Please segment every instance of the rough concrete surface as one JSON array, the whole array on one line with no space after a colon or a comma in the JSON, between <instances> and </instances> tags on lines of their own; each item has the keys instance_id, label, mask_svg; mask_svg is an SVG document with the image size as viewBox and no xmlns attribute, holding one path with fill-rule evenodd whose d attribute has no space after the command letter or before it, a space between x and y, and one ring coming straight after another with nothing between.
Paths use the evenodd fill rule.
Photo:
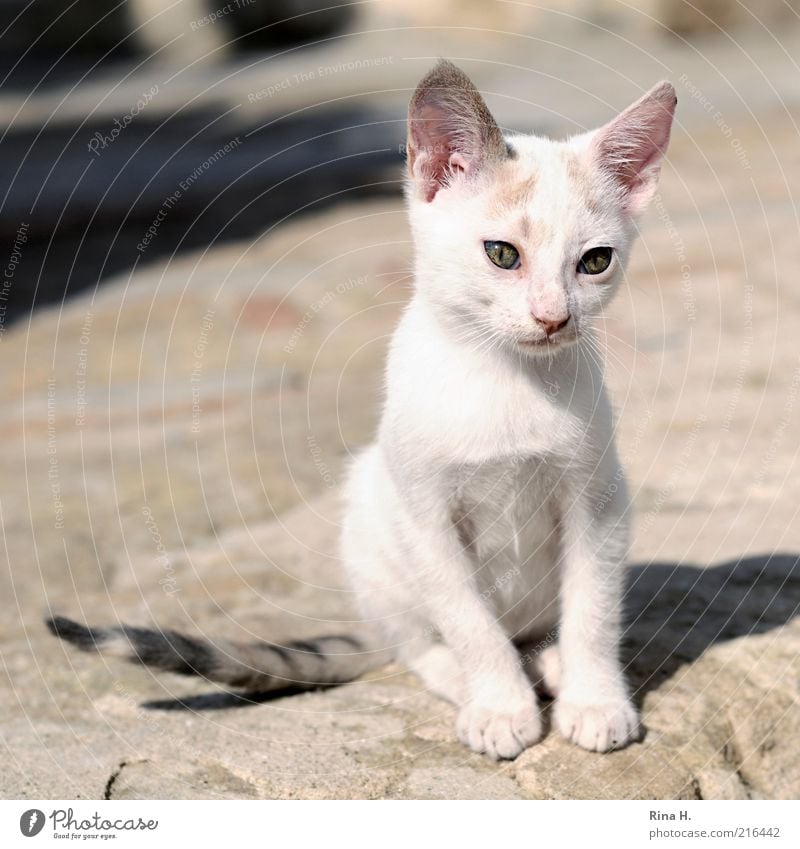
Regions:
<instances>
[{"instance_id":1,"label":"rough concrete surface","mask_svg":"<svg viewBox=\"0 0 800 849\"><path fill-rule=\"evenodd\" d=\"M41 621L51 610L99 624L157 624L220 637L279 637L349 629L352 615L337 564L338 485L349 454L369 440L375 425L387 339L408 296L410 245L400 199L350 204L288 222L259 238L149 265L2 332L4 400L1 410L0 501L3 536L0 704L0 796L37 798L796 798L800 790L800 565L800 476L797 471L800 376L797 216L792 190L800 175L790 90L797 71L759 43L774 89L743 73L735 46L713 42L704 56L723 57L744 82L733 94L690 48L665 47L664 62L637 57L628 70L645 89L660 75L674 78L682 105L660 195L646 220L622 295L601 323L609 378L619 413L619 443L632 483L636 515L624 653L647 729L644 741L609 755L588 754L551 734L513 763L494 764L454 742L454 709L434 698L406 670L391 666L347 686L278 699L238 698L208 684L74 652L48 635ZM598 111L609 114L633 98L607 81ZM494 68L494 92L509 90ZM468 67L480 81L482 64Z\"/></svg>"}]
</instances>

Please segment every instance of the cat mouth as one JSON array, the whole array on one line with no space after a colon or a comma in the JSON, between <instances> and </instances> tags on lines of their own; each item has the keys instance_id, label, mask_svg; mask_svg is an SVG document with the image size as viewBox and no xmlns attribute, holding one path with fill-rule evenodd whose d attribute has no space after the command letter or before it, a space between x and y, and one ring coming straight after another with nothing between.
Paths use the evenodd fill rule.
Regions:
<instances>
[{"instance_id":1,"label":"cat mouth","mask_svg":"<svg viewBox=\"0 0 800 849\"><path fill-rule=\"evenodd\" d=\"M562 346L571 344L577 341L577 334L573 333L565 336L548 336L532 339L518 339L517 344L527 349L532 349L551 350Z\"/></svg>"}]
</instances>

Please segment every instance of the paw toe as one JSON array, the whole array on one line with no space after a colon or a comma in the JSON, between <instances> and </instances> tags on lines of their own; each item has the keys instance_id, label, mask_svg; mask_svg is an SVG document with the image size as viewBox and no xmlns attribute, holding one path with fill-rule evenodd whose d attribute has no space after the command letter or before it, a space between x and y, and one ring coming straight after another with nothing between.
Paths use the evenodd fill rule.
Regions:
<instances>
[{"instance_id":1,"label":"paw toe","mask_svg":"<svg viewBox=\"0 0 800 849\"><path fill-rule=\"evenodd\" d=\"M562 735L572 742L590 751L604 752L623 747L637 738L639 725L636 711L628 701L623 701L597 705L577 705L566 702L556 705L556 721Z\"/></svg>"},{"instance_id":2,"label":"paw toe","mask_svg":"<svg viewBox=\"0 0 800 849\"><path fill-rule=\"evenodd\" d=\"M481 708L468 706L460 712L457 728L459 739L475 752L484 753L494 760L515 758L525 749L537 742L541 735L541 721L536 704L513 713L500 713Z\"/></svg>"}]
</instances>

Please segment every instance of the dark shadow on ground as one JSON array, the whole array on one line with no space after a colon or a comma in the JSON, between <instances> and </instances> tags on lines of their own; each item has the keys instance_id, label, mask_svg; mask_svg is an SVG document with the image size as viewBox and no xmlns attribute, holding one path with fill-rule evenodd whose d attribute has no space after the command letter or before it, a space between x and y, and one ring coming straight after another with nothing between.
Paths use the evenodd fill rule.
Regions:
<instances>
[{"instance_id":1,"label":"dark shadow on ground","mask_svg":"<svg viewBox=\"0 0 800 849\"><path fill-rule=\"evenodd\" d=\"M397 144L402 138L404 115L392 120L358 104L321 107L295 115L263 117L260 123L243 123L229 103L219 102L154 120L144 114L119 131L111 120L87 120L81 127L68 124L6 132L3 140L4 166L0 174L0 243L7 256L19 256L19 271L5 291L5 324L21 319L38 306L60 302L72 294L102 285L110 276L128 273L177 254L227 242L258 238L272 226L306 212L318 212L341 201L400 194L402 158Z\"/></svg>"},{"instance_id":2,"label":"dark shadow on ground","mask_svg":"<svg viewBox=\"0 0 800 849\"><path fill-rule=\"evenodd\" d=\"M692 564L652 563L635 565L630 569L625 600L627 625L622 650L627 675L638 701L672 675L682 666L695 660L712 645L754 634L763 634L786 624L800 612L800 554L776 553L748 557L705 568Z\"/></svg>"},{"instance_id":3,"label":"dark shadow on ground","mask_svg":"<svg viewBox=\"0 0 800 849\"><path fill-rule=\"evenodd\" d=\"M297 688L293 687L264 692L246 692L238 693L221 691L190 696L183 698L147 701L141 704L142 708L150 710L178 711L183 710L195 711L235 709L255 706L279 699L308 692L308 688ZM329 689L330 686L320 687L314 689Z\"/></svg>"},{"instance_id":4,"label":"dark shadow on ground","mask_svg":"<svg viewBox=\"0 0 800 849\"><path fill-rule=\"evenodd\" d=\"M647 692L657 687L683 665L695 660L714 644L754 634L762 634L786 624L800 612L800 555L781 553L748 557L705 568L694 564L658 563L633 565L629 570L625 598L627 624L622 647L623 661L636 701L641 702ZM184 699L155 700L142 704L146 709L169 710L214 710L248 707L299 693L299 688L278 691L240 694L221 692L191 696Z\"/></svg>"}]
</instances>

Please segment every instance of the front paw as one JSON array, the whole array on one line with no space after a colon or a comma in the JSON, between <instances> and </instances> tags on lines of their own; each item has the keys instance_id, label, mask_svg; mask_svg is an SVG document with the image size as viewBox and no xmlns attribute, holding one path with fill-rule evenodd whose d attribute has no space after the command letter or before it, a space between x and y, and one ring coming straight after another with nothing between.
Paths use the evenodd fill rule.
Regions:
<instances>
[{"instance_id":1,"label":"front paw","mask_svg":"<svg viewBox=\"0 0 800 849\"><path fill-rule=\"evenodd\" d=\"M555 722L561 733L566 739L590 751L604 752L620 748L637 739L639 735L639 718L637 712L627 698L620 697L615 700L593 704L582 704L563 699L557 700L554 714Z\"/></svg>"},{"instance_id":2,"label":"front paw","mask_svg":"<svg viewBox=\"0 0 800 849\"><path fill-rule=\"evenodd\" d=\"M470 704L461 709L457 722L457 729L459 740L475 752L484 753L494 760L507 759L514 759L523 751L537 742L542 737L542 725L540 713L536 703L533 699L530 703L512 712L502 712Z\"/></svg>"}]
</instances>

